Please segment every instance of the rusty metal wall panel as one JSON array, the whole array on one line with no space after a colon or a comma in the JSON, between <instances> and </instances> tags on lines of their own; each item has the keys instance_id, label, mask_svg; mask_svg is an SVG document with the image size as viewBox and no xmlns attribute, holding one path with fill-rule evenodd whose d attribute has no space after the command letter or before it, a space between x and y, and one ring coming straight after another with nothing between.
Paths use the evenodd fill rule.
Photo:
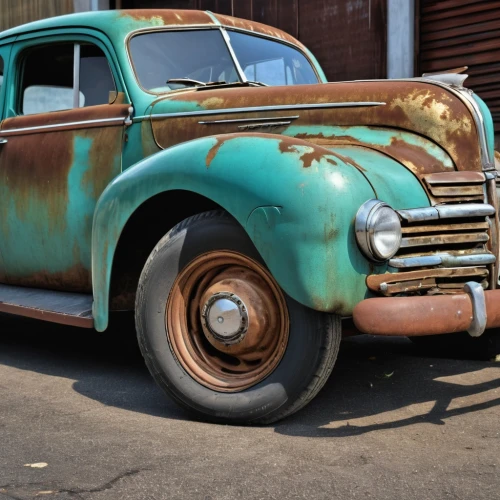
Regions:
<instances>
[{"instance_id":1,"label":"rusty metal wall panel","mask_svg":"<svg viewBox=\"0 0 500 500\"><path fill-rule=\"evenodd\" d=\"M74 5L73 0L45 0L41 1L25 0L0 0L0 31L2 31L21 24L45 18L74 12Z\"/></svg>"},{"instance_id":2,"label":"rusty metal wall panel","mask_svg":"<svg viewBox=\"0 0 500 500\"><path fill-rule=\"evenodd\" d=\"M386 78L386 0L299 0L299 39L313 51L324 69L329 80L347 80L371 78Z\"/></svg>"},{"instance_id":3,"label":"rusty metal wall panel","mask_svg":"<svg viewBox=\"0 0 500 500\"><path fill-rule=\"evenodd\" d=\"M420 0L420 11L418 72L431 72L469 65L467 85L480 95L490 107L495 123L495 131L500 134L500 0Z\"/></svg>"},{"instance_id":4,"label":"rusty metal wall panel","mask_svg":"<svg viewBox=\"0 0 500 500\"><path fill-rule=\"evenodd\" d=\"M223 14L231 15L232 11L232 0L198 0L196 8L200 10L207 10Z\"/></svg>"}]
</instances>

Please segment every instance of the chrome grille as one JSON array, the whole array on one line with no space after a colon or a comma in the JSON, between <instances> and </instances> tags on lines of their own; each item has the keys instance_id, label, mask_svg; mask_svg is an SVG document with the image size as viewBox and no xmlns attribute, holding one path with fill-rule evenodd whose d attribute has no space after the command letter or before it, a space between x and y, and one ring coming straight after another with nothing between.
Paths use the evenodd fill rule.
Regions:
<instances>
[{"instance_id":1,"label":"chrome grille","mask_svg":"<svg viewBox=\"0 0 500 500\"><path fill-rule=\"evenodd\" d=\"M491 287L491 280L496 281L497 277L491 278L495 268L497 250L493 244L492 232L495 209L493 204L486 203L485 175L480 172L452 172L440 174L433 174L423 177L431 195L438 195L439 199L434 206L422 208L398 211L402 221L402 240L399 252L388 262L397 272L369 276L366 281L369 288L384 295L411 294L463 293L463 285L469 281L476 281L484 288ZM446 195L450 196L448 204L441 201Z\"/></svg>"}]
</instances>

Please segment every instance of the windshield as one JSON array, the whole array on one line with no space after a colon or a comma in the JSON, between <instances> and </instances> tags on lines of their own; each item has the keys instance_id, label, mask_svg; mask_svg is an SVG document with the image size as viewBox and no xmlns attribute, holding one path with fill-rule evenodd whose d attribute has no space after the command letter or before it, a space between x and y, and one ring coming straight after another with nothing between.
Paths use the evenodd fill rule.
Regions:
<instances>
[{"instance_id":1,"label":"windshield","mask_svg":"<svg viewBox=\"0 0 500 500\"><path fill-rule=\"evenodd\" d=\"M150 91L165 91L185 86L177 83L167 84L170 79L187 78L197 80L205 83L215 81L223 80L227 82L236 82L240 81L234 64L220 30L203 30L193 31L162 31L135 36L130 41L130 51L134 67L141 86Z\"/></svg>"},{"instance_id":2,"label":"windshield","mask_svg":"<svg viewBox=\"0 0 500 500\"><path fill-rule=\"evenodd\" d=\"M139 82L144 89L154 93L167 91L188 86L212 83L237 83L242 81L220 29L208 29L206 30L160 31L136 35L130 41L129 48L132 61ZM228 31L230 43L247 80L268 85L292 85L308 83L318 83L318 78L308 60L298 50L279 42L234 31Z\"/></svg>"},{"instance_id":3,"label":"windshield","mask_svg":"<svg viewBox=\"0 0 500 500\"><path fill-rule=\"evenodd\" d=\"M228 31L231 45L240 64L248 80L257 81L273 86L284 85L310 84L318 83L318 78L311 65L302 53L288 45L268 39L237 32Z\"/></svg>"}]
</instances>

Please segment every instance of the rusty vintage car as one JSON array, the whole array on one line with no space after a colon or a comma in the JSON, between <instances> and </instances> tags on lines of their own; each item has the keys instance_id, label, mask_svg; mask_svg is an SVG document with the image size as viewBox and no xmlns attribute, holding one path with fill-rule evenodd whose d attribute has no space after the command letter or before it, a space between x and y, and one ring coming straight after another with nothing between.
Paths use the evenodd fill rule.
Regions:
<instances>
[{"instance_id":1,"label":"rusty vintage car","mask_svg":"<svg viewBox=\"0 0 500 500\"><path fill-rule=\"evenodd\" d=\"M39 21L0 34L0 209L0 311L105 331L111 310L134 310L140 348L153 378L173 399L201 418L230 423L272 423L300 409L317 394L333 370L343 330L380 335L426 336L494 352L498 347L500 319L498 200L492 117L481 99L463 86L465 76L458 71L412 79L328 83L316 59L302 44L282 31L261 24L207 12L172 10L127 10L77 14Z\"/></svg>"}]
</instances>

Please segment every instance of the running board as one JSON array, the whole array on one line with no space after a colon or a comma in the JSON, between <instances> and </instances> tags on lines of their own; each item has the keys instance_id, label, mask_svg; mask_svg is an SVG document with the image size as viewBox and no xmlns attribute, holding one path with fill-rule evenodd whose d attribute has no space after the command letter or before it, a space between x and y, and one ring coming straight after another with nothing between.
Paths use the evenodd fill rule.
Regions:
<instances>
[{"instance_id":1,"label":"running board","mask_svg":"<svg viewBox=\"0 0 500 500\"><path fill-rule=\"evenodd\" d=\"M92 313L93 296L90 294L72 293L15 286L0 284L0 312L43 320L56 323L87 328L93 328L94 324Z\"/></svg>"}]
</instances>

